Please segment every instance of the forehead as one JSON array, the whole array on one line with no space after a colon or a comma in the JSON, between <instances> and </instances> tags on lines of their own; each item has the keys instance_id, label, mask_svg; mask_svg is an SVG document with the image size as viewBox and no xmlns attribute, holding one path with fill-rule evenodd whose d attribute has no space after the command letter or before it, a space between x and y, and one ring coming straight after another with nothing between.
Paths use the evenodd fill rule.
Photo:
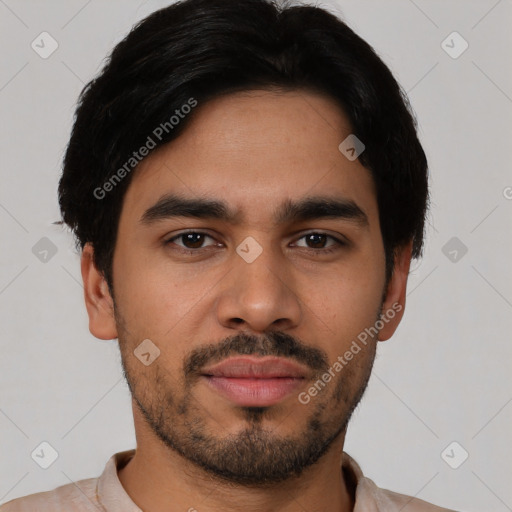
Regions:
<instances>
[{"instance_id":1,"label":"forehead","mask_svg":"<svg viewBox=\"0 0 512 512\"><path fill-rule=\"evenodd\" d=\"M368 215L377 214L374 184L370 174L357 160L351 162L339 151L338 146L351 132L350 122L340 107L332 100L321 95L304 91L286 92L251 91L227 95L197 106L188 126L177 139L157 149L143 160L136 169L124 200L124 214L138 216L165 194L174 193L184 197L221 199L237 210L244 211L255 221L268 222L268 217L285 198L296 199L307 196L337 195L364 205Z\"/></svg>"}]
</instances>

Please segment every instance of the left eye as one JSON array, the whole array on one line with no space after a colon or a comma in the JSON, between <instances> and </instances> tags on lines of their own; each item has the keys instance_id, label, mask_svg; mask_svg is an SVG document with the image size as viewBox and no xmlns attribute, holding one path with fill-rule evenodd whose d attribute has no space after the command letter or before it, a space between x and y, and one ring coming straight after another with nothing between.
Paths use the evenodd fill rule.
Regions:
<instances>
[{"instance_id":1,"label":"left eye","mask_svg":"<svg viewBox=\"0 0 512 512\"><path fill-rule=\"evenodd\" d=\"M319 233L316 232L312 233L308 233L297 240L305 240L306 245L295 244L300 247L304 247L316 249L325 249L326 247L325 245L328 240L334 241L329 247L336 245L344 245L341 241L332 236L328 235L324 233Z\"/></svg>"}]
</instances>

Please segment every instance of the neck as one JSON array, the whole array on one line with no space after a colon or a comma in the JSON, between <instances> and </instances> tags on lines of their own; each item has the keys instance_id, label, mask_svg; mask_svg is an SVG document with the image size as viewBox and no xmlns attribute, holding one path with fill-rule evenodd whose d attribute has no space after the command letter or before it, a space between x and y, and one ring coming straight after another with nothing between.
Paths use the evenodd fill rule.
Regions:
<instances>
[{"instance_id":1,"label":"neck","mask_svg":"<svg viewBox=\"0 0 512 512\"><path fill-rule=\"evenodd\" d=\"M221 480L203 470L163 444L153 433L145 422L136 414L137 449L135 455L118 473L121 484L134 503L145 512L181 512L185 511L212 512L302 512L306 510L320 510L336 512L352 512L354 505L354 493L353 482L346 478L342 469L342 458L344 439L344 434L337 438L317 463L305 469L301 475L271 487L248 487Z\"/></svg>"}]
</instances>

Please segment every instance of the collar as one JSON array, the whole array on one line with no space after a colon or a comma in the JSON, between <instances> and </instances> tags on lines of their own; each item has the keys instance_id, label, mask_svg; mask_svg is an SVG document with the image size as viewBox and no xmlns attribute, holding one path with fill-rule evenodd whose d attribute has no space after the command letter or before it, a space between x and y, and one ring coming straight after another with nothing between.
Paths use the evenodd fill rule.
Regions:
<instances>
[{"instance_id":1,"label":"collar","mask_svg":"<svg viewBox=\"0 0 512 512\"><path fill-rule=\"evenodd\" d=\"M97 481L96 492L96 497L105 512L143 512L140 508L135 505L123 487L118 477L117 471L123 468L131 459L135 454L135 449L132 449L114 454L108 461L102 474Z\"/></svg>"}]
</instances>

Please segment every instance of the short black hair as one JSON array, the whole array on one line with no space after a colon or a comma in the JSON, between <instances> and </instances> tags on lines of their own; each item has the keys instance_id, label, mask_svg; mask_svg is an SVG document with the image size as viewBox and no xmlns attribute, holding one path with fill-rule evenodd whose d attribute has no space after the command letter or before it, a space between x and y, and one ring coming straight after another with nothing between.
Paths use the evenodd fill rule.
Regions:
<instances>
[{"instance_id":1,"label":"short black hair","mask_svg":"<svg viewBox=\"0 0 512 512\"><path fill-rule=\"evenodd\" d=\"M416 121L406 95L389 70L370 45L357 35L337 16L319 7L276 0L182 0L157 11L138 23L112 51L99 75L87 84L80 94L71 136L64 158L58 193L62 219L74 232L78 248L89 242L94 246L94 263L113 290L112 262L123 199L137 163L133 153L151 141L155 147L177 139L195 113L182 115L212 99L235 92L254 90L309 91L323 94L338 104L349 118L353 134L366 145L358 160L370 171L375 184L381 229L386 257L386 283L393 273L395 250L412 241L414 259L422 256L425 221L429 200L426 156L418 139Z\"/></svg>"}]
</instances>

